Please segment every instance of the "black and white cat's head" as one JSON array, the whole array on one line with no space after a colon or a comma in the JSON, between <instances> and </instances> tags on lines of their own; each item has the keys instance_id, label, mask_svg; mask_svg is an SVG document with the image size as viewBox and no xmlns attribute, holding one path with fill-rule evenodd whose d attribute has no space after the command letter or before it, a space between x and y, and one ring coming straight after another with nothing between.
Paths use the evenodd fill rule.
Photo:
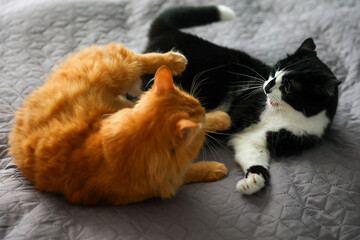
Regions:
<instances>
[{"instance_id":1,"label":"black and white cat's head","mask_svg":"<svg viewBox=\"0 0 360 240\"><path fill-rule=\"evenodd\" d=\"M338 95L338 86L340 82L336 78L328 67L318 58L315 50L316 46L311 38L304 41L294 54L290 55L279 61L273 68L268 79L264 84L263 88L267 96L269 106L276 108L280 108L284 105L289 105L294 109L301 112L307 117L312 116L324 110L328 111L331 118L335 113Z\"/></svg>"}]
</instances>

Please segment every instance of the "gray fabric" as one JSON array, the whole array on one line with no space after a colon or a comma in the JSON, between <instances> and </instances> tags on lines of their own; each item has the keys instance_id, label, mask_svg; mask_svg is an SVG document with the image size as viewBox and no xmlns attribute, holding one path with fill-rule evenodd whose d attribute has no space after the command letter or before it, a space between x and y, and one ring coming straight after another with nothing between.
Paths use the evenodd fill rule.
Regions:
<instances>
[{"instance_id":1,"label":"gray fabric","mask_svg":"<svg viewBox=\"0 0 360 240\"><path fill-rule=\"evenodd\" d=\"M298 156L273 160L270 168L271 180L269 187L253 196L243 196L235 190L235 183L245 175L234 162L232 151L222 147L200 154L200 158L225 162L229 169L229 176L217 182L192 184L181 187L176 197L169 200L153 199L142 203L113 207L85 207L69 204L60 196L35 190L16 167L7 152L7 137L13 121L13 112L30 92L42 84L52 67L64 59L67 54L84 46L121 40L127 47L139 52L144 49L146 42L146 33L153 18L161 11L170 6L194 3L189 0L168 1L162 0L101 0L97 1L67 0L38 1L20 0L0 0L0 158L0 239L214 239L359 239L360 231L360 63L360 2L356 0L339 1L257 0L224 0L219 2L233 8L237 14L236 20L192 29L191 32L221 45L244 50L270 64L287 53L293 52L306 37L313 37L317 45L318 54L330 67L342 82L338 111L329 134L321 145ZM201 0L198 4L220 4L213 0Z\"/></svg>"}]
</instances>

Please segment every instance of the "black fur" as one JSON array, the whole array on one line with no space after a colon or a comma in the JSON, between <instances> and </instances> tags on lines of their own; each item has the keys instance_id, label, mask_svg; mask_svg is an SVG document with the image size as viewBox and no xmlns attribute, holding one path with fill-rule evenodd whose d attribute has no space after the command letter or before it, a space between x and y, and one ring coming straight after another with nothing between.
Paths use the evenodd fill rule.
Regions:
<instances>
[{"instance_id":1,"label":"black fur","mask_svg":"<svg viewBox=\"0 0 360 240\"><path fill-rule=\"evenodd\" d=\"M154 20L149 33L149 41L145 52L165 52L176 49L187 57L188 63L186 70L179 76L174 77L174 82L188 92L193 91L192 86L202 83L195 92L195 96L208 111L223 106L228 106L226 110L230 116L232 121L231 133L238 132L260 121L260 116L266 105L267 97L263 90L255 91L246 89L257 84L263 84L276 70L284 68L290 72L284 76L281 91L285 91L285 87L290 89L291 93L282 95L282 99L295 109L301 112L307 117L313 116L325 109L328 117L331 122L335 114L338 100L338 81L327 66L318 59L315 50L315 45L312 39L308 39L291 55L281 60L273 67L269 66L257 59L244 52L219 46L191 34L182 32L178 28L188 27L210 23L219 20L219 14L216 7L187 7L171 9L162 13ZM313 146L320 141L319 137L311 135L296 136L285 129L275 132L268 132L267 137L268 142L267 146L272 156L290 155ZM144 91L150 87L148 81L153 76L145 76L144 81Z\"/></svg>"},{"instance_id":2,"label":"black fur","mask_svg":"<svg viewBox=\"0 0 360 240\"><path fill-rule=\"evenodd\" d=\"M310 148L317 144L321 141L321 138L315 136L309 135L303 135L300 137L293 134L291 132L284 129L279 130L281 131L275 132L267 132L267 147L273 157L284 156L288 156L298 154L302 151Z\"/></svg>"},{"instance_id":3,"label":"black fur","mask_svg":"<svg viewBox=\"0 0 360 240\"><path fill-rule=\"evenodd\" d=\"M248 176L250 173L254 173L260 175L260 173L263 177L265 181L265 184L268 184L270 177L269 171L267 169L260 165L255 165L253 166L252 166L248 169L247 170L245 177L248 178Z\"/></svg>"},{"instance_id":4,"label":"black fur","mask_svg":"<svg viewBox=\"0 0 360 240\"><path fill-rule=\"evenodd\" d=\"M315 45L312 39L306 39L304 42L293 55L290 55L286 58L279 61L274 69L275 70L284 68L290 72L285 75L285 79L293 82L292 87L296 88L293 94L288 95L284 94L282 96L284 101L290 105L295 109L301 112L308 117L315 115L326 108L328 116L331 120L334 117L338 100L338 89L337 87L340 82L337 80L329 68L316 56ZM308 47L309 44L312 48Z\"/></svg>"},{"instance_id":5,"label":"black fur","mask_svg":"<svg viewBox=\"0 0 360 240\"><path fill-rule=\"evenodd\" d=\"M196 95L207 110L215 109L227 100L232 102L230 110L228 112L231 116L233 124L233 131L242 129L257 121L260 111L255 110L261 108L266 98L263 93L259 93L243 102L242 96L246 97L250 91L239 92L239 94L229 94L229 92L235 91L240 87L245 87L247 79L242 74L258 77L254 72L258 72L264 79L268 77L271 68L260 61L243 52L219 46L193 35L182 32L174 26L173 19L187 19L186 26L202 24L206 22L204 19L209 18L208 23L218 20L218 13L216 7L186 7L184 8L177 8L168 10L161 14L154 20L149 33L149 41L147 46L145 52L166 52L173 49L178 50L187 57L188 63L186 70L179 76L174 77L175 84L180 85L186 91L190 92L194 81L200 81L204 80L197 92ZM148 82L153 76L146 76L144 79L144 91L152 86ZM203 9L204 15L201 14ZM201 21L197 21L200 17Z\"/></svg>"},{"instance_id":6,"label":"black fur","mask_svg":"<svg viewBox=\"0 0 360 240\"><path fill-rule=\"evenodd\" d=\"M189 7L185 7L178 8L172 8L167 10L157 17L152 24L151 28L148 35L150 42L161 35L166 32L172 31L183 28L191 27L197 25L204 25L213 22L219 21L219 14L218 9L212 6L199 8Z\"/></svg>"}]
</instances>

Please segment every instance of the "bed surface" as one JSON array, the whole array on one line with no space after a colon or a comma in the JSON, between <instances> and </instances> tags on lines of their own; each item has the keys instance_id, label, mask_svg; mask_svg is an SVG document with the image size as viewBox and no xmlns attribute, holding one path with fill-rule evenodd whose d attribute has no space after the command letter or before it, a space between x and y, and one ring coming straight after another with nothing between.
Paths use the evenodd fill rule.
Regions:
<instances>
[{"instance_id":1,"label":"bed surface","mask_svg":"<svg viewBox=\"0 0 360 240\"><path fill-rule=\"evenodd\" d=\"M198 159L222 161L229 167L229 175L218 182L190 184L181 187L177 195L169 200L153 199L140 203L122 206L86 207L69 204L60 196L35 190L30 182L25 179L7 152L7 137L13 123L13 112L31 92L43 83L53 66L59 63L71 52L92 44L103 44L111 41L120 42L139 53L145 48L147 31L153 18L167 7L194 3L189 0L168 1L162 0L107 0L91 1L73 0L34 1L22 0L0 0L0 208L0 239L316 239L360 239L360 26L360 2L356 0L339 1L249 0L197 1L198 5L224 4L234 9L237 15L235 20L194 28L191 32L224 46L243 50L270 64L296 49L305 38L313 37L317 46L318 55L333 71L341 82L338 111L328 135L321 145L298 156L272 160L270 169L271 177L270 186L253 196L244 196L235 190L235 185L244 175L239 166L234 163L232 150L219 146L212 151L202 151Z\"/></svg>"}]
</instances>

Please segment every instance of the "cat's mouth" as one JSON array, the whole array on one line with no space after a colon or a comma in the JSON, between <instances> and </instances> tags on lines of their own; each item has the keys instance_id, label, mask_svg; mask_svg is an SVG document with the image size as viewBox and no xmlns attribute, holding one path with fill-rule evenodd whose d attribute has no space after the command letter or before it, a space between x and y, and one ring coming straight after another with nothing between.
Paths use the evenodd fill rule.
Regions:
<instances>
[{"instance_id":1,"label":"cat's mouth","mask_svg":"<svg viewBox=\"0 0 360 240\"><path fill-rule=\"evenodd\" d=\"M278 107L280 104L271 100L270 98L269 101L270 105L275 106L273 107Z\"/></svg>"}]
</instances>

